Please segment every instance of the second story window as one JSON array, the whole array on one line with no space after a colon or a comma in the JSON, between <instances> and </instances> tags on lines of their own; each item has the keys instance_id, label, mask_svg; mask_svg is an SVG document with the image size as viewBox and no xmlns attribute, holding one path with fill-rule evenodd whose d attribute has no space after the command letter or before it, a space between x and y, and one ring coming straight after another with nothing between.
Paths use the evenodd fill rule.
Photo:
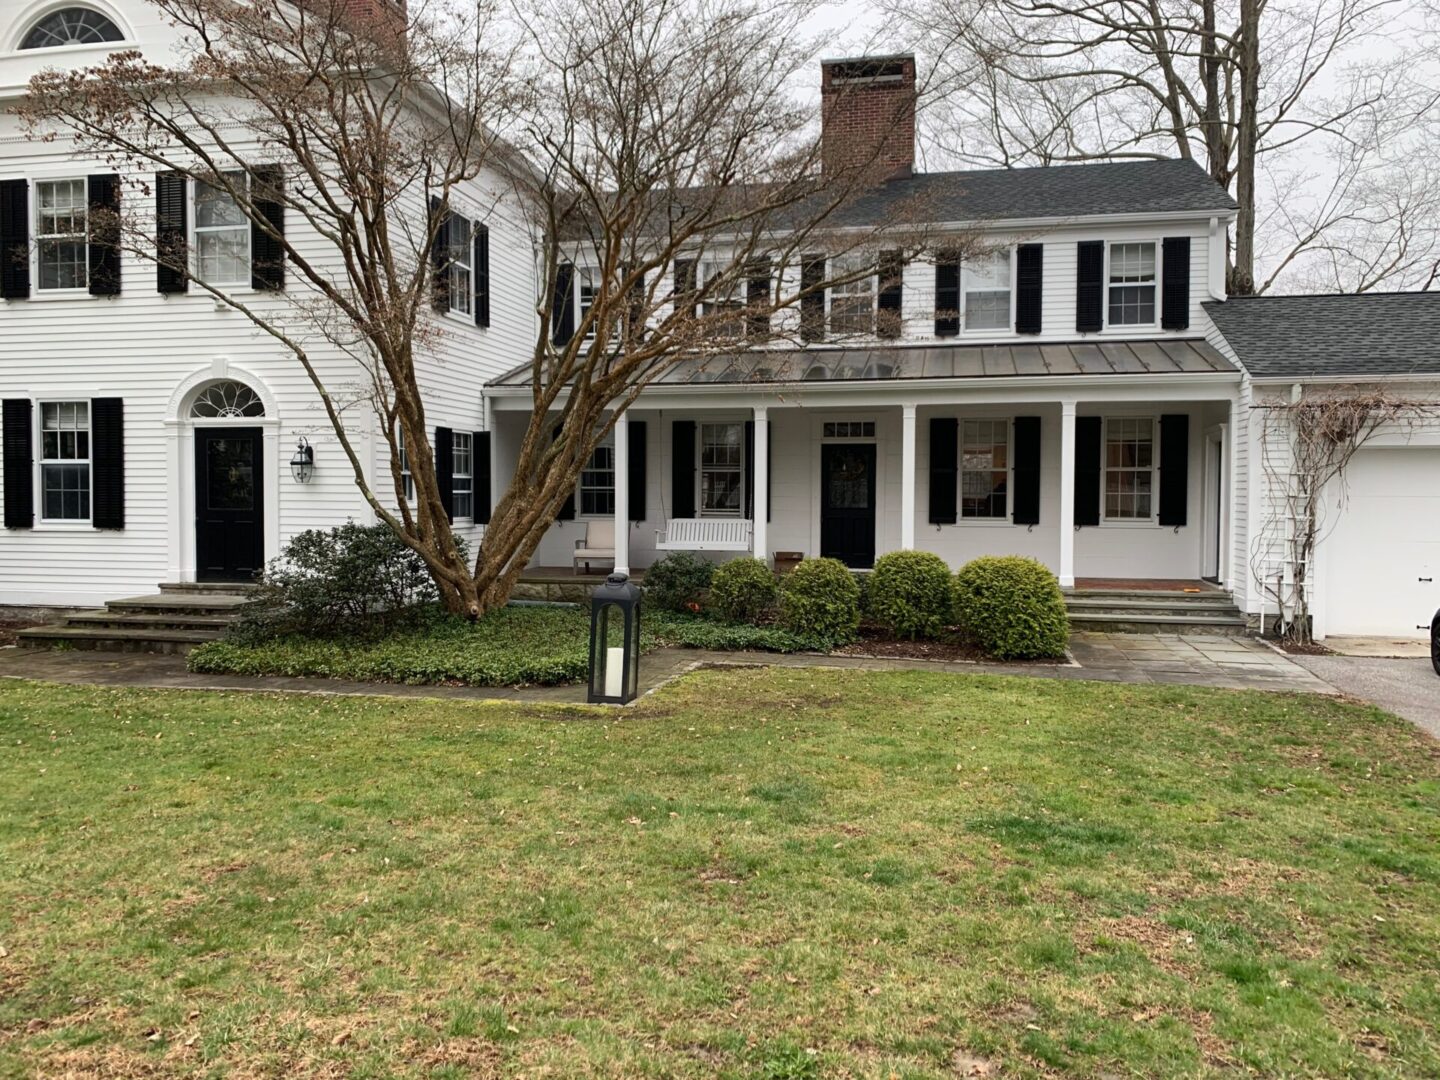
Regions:
<instances>
[{"instance_id":1,"label":"second story window","mask_svg":"<svg viewBox=\"0 0 1440 1080\"><path fill-rule=\"evenodd\" d=\"M195 229L196 273L199 279L211 285L249 285L251 280L250 263L251 231L249 221L232 196L224 188L198 181L195 187ZM226 173L232 185L243 186L245 181L243 172Z\"/></svg>"},{"instance_id":2,"label":"second story window","mask_svg":"<svg viewBox=\"0 0 1440 1080\"><path fill-rule=\"evenodd\" d=\"M36 182L37 217L38 289L48 291L84 289L88 286L88 229L87 182L83 178Z\"/></svg>"},{"instance_id":3,"label":"second story window","mask_svg":"<svg viewBox=\"0 0 1440 1080\"><path fill-rule=\"evenodd\" d=\"M1110 247L1108 290L1108 323L1113 326L1150 325L1156 321L1156 246L1154 242L1114 243Z\"/></svg>"},{"instance_id":4,"label":"second story window","mask_svg":"<svg viewBox=\"0 0 1440 1080\"><path fill-rule=\"evenodd\" d=\"M594 326L587 323L588 317L593 307L598 291L595 283L594 272L584 268L577 268L576 274L578 287L577 291L579 310L578 314L580 326L585 328L585 334L587 338L594 336Z\"/></svg>"},{"instance_id":5,"label":"second story window","mask_svg":"<svg viewBox=\"0 0 1440 1080\"><path fill-rule=\"evenodd\" d=\"M1006 250L965 260L962 267L964 327L967 331L986 330L1009 330L1011 325L1011 273L1010 252Z\"/></svg>"},{"instance_id":6,"label":"second story window","mask_svg":"<svg viewBox=\"0 0 1440 1080\"><path fill-rule=\"evenodd\" d=\"M701 306L703 315L712 322L713 333L721 337L740 337L745 329L743 289L743 280L736 268L726 263L714 262L702 264L700 281L707 291Z\"/></svg>"},{"instance_id":7,"label":"second story window","mask_svg":"<svg viewBox=\"0 0 1440 1080\"><path fill-rule=\"evenodd\" d=\"M868 260L859 255L840 256L832 260L831 275L837 283L831 287L829 322L830 332L835 335L868 336L874 333L875 293L875 275L866 272Z\"/></svg>"},{"instance_id":8,"label":"second story window","mask_svg":"<svg viewBox=\"0 0 1440 1080\"><path fill-rule=\"evenodd\" d=\"M448 282L450 311L466 315L472 314L473 295L472 238L472 225L469 219L455 214L449 219L448 234L449 245L448 260Z\"/></svg>"}]
</instances>

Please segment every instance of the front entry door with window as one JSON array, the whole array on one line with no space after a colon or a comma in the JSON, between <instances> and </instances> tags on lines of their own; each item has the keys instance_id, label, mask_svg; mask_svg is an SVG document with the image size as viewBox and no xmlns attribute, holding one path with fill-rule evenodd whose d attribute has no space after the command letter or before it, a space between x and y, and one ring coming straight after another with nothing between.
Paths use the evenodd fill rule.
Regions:
<instances>
[{"instance_id":1,"label":"front entry door with window","mask_svg":"<svg viewBox=\"0 0 1440 1080\"><path fill-rule=\"evenodd\" d=\"M230 427L196 430L196 536L197 578L202 581L250 581L263 566L264 477L262 463L263 434L260 428Z\"/></svg>"},{"instance_id":2,"label":"front entry door with window","mask_svg":"<svg viewBox=\"0 0 1440 1080\"><path fill-rule=\"evenodd\" d=\"M822 454L820 546L822 556L836 558L853 568L871 568L875 559L877 447L873 444L822 444Z\"/></svg>"}]
</instances>

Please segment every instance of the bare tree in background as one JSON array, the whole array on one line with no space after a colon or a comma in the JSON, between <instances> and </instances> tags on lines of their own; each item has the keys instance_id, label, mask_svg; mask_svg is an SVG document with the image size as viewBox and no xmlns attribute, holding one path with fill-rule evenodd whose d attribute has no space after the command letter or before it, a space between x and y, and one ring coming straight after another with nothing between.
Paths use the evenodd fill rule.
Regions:
<instances>
[{"instance_id":1,"label":"bare tree in background","mask_svg":"<svg viewBox=\"0 0 1440 1080\"><path fill-rule=\"evenodd\" d=\"M496 21L490 8L448 0L416 0L357 22L351 0L150 0L182 34L182 62L161 67L130 51L83 71L47 71L33 79L23 114L37 137L72 141L76 152L108 159L142 197L157 174L170 173L225 193L267 242L271 272L288 271L284 291L230 288L201 280L181 237L157 236L148 198L123 198L117 222L94 224L128 254L152 260L246 317L306 371L368 504L426 563L449 610L476 616L504 602L596 445L642 388L675 364L803 334L796 310L827 286L902 265L924 242L899 208L885 229L858 227L846 212L882 179L876 152L823 161L811 114L791 97L791 81L808 59L796 45L804 2L621 0L619 4L573 5L531 0ZM440 489L416 365L449 330L428 311L448 280L447 222L453 193L488 170L514 188L533 224L539 289L531 363L535 407L517 462L473 561L461 554ZM551 285L570 262L595 265L593 300L581 324L565 334ZM390 493L373 489L355 438L365 409L372 409L390 449ZM855 255L815 276L798 269L813 251ZM407 497L400 468L403 441L415 490ZM761 259L773 270L757 289ZM277 229L276 207L292 225Z\"/></svg>"},{"instance_id":2,"label":"bare tree in background","mask_svg":"<svg viewBox=\"0 0 1440 1080\"><path fill-rule=\"evenodd\" d=\"M1351 291L1432 285L1440 258L1440 174L1431 163L1438 81L1423 17L1400 0L920 0L880 0L915 26L915 47L935 62L932 132L938 155L970 164L1011 166L1178 156L1199 162L1240 204L1227 273L1231 294L1263 292L1280 280L1304 287Z\"/></svg>"}]
</instances>

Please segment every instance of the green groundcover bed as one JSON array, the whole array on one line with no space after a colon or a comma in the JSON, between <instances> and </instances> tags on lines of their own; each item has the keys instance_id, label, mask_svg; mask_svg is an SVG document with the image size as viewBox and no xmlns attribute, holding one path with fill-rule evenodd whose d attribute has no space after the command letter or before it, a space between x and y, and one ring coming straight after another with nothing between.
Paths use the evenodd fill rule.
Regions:
<instances>
[{"instance_id":1,"label":"green groundcover bed","mask_svg":"<svg viewBox=\"0 0 1440 1080\"><path fill-rule=\"evenodd\" d=\"M0 702L0 1076L179 1077L874 1078L1200 1076L1440 1076L1440 761L1435 744L1381 712L1315 697L938 674L727 670L691 674L625 711L431 700L139 691L4 683Z\"/></svg>"},{"instance_id":2,"label":"green groundcover bed","mask_svg":"<svg viewBox=\"0 0 1440 1080\"><path fill-rule=\"evenodd\" d=\"M589 614L580 608L517 606L500 609L475 622L437 612L427 614L414 625L370 642L347 634L323 638L290 635L255 644L224 641L203 645L189 655L191 671L251 675L313 676L419 684L460 683L479 686L548 685L585 680L588 670ZM705 619L662 613L642 617L643 645L647 650L666 645L719 649L759 649L786 652L808 649L812 643L777 628L721 624Z\"/></svg>"}]
</instances>

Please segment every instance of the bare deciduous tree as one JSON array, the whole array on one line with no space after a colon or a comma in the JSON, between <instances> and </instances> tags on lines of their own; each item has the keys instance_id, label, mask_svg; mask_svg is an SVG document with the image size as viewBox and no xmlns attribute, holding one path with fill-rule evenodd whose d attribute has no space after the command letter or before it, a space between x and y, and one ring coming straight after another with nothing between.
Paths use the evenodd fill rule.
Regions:
<instances>
[{"instance_id":1,"label":"bare deciduous tree","mask_svg":"<svg viewBox=\"0 0 1440 1080\"><path fill-rule=\"evenodd\" d=\"M1437 96L1433 56L1420 17L1397 0L925 0L917 7L901 0L880 0L916 22L916 46L934 59L935 152L962 162L1003 166L1177 156L1199 162L1240 204L1228 274L1231 294L1262 292L1281 280L1345 291L1420 286L1433 281L1440 245L1440 188L1425 145Z\"/></svg>"}]
</instances>

